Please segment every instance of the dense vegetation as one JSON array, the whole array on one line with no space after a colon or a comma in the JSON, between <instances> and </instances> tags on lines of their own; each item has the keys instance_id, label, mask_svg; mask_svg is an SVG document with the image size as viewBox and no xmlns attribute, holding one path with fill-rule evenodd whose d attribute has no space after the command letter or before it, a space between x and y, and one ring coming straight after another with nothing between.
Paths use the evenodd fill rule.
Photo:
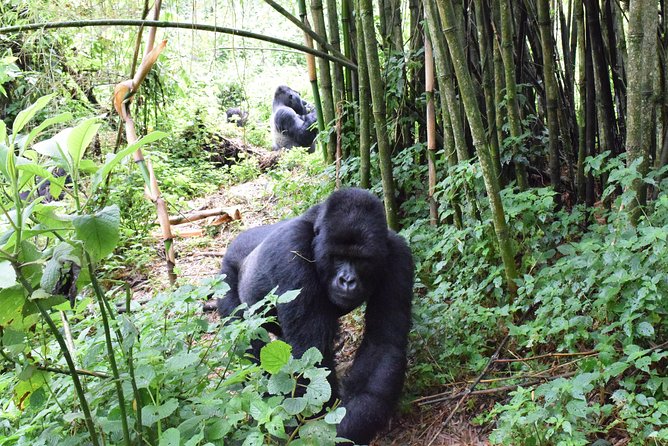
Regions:
<instances>
[{"instance_id":1,"label":"dense vegetation","mask_svg":"<svg viewBox=\"0 0 668 446\"><path fill-rule=\"evenodd\" d=\"M337 184L367 187L384 199L388 222L410 242L417 266L409 372L402 411L407 415L443 411L431 425L398 424L422 432L418 444L436 443L454 415L486 427L493 445L668 444L668 201L666 178L668 158L668 3L662 1L354 0L295 2L174 2L161 10L163 20L231 27L312 46L331 55L306 71L308 57L277 44L226 33L160 28L158 34L170 42L140 84L110 102L115 87L139 71L142 35L137 27L95 26L80 22L65 28L22 31L8 27L88 19L136 19L148 16L149 7L121 0L92 11L87 3L14 0L0 4L0 370L0 445L125 444L175 445L234 444L332 444L342 408L320 412L330 392L317 350L294 359L287 344L271 341L257 365L243 355L252 339L268 336L261 327L271 306L295 295L268 296L267 304L249 309L247 321L222 324L201 314L202 302L226 292L220 277L193 284L175 262L176 285L153 279L151 296L136 297L129 277L151 276L150 266L168 260L174 247L170 236L155 250L156 204L162 199L171 214L187 211L186 200L266 175L284 216L297 214L326 196ZM225 160L220 151L231 140L268 148L272 90L281 83L299 90L318 107L320 132L316 154L293 150L267 171L252 153ZM251 113L246 128L225 123L224 111L240 105ZM125 132L129 120L117 118L117 111L130 110L139 138ZM212 232L201 240L203 245L221 235ZM345 327L362 323L354 314ZM294 391L307 380L303 397ZM149 163L136 158L141 147ZM234 222L223 231L239 230Z\"/></svg>"}]
</instances>

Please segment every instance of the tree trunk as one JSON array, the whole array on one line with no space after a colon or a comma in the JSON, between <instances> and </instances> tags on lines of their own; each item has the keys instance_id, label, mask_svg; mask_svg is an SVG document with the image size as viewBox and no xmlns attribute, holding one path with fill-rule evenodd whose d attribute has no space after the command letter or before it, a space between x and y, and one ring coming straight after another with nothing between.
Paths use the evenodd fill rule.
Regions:
<instances>
[{"instance_id":1,"label":"tree trunk","mask_svg":"<svg viewBox=\"0 0 668 446\"><path fill-rule=\"evenodd\" d=\"M506 100L511 139L513 137L512 149L517 183L520 190L524 190L528 187L527 178L524 162L519 157L519 142L522 133L520 111L517 96L516 77L516 71L514 57L514 50L510 0L500 0L501 40L502 56L505 74Z\"/></svg>"},{"instance_id":2,"label":"tree trunk","mask_svg":"<svg viewBox=\"0 0 668 446\"><path fill-rule=\"evenodd\" d=\"M333 124L335 116L335 111L331 77L329 63L326 59L318 58L319 76L319 82L322 95L321 95L323 110L323 118L326 127ZM327 35L325 25L324 14L321 0L312 0L311 5L311 9L314 29L318 35L327 41ZM331 132L327 141L326 162L332 163L335 157L336 143L334 132ZM325 47L318 43L318 49L325 52L327 51Z\"/></svg>"},{"instance_id":3,"label":"tree trunk","mask_svg":"<svg viewBox=\"0 0 668 446\"><path fill-rule=\"evenodd\" d=\"M496 130L496 105L494 97L494 86L493 81L495 73L493 63L493 48L491 45L489 27L490 12L485 3L481 0L474 0L474 4L478 37L478 43L480 55L480 68L482 77L481 81L485 104L490 142L490 148L495 174L501 180L501 170L499 144L500 144Z\"/></svg>"},{"instance_id":4,"label":"tree trunk","mask_svg":"<svg viewBox=\"0 0 668 446\"><path fill-rule=\"evenodd\" d=\"M585 61L586 57L584 17L583 4L581 0L575 0L574 13L576 21L577 33L577 79L578 101L578 107L576 111L578 131L578 149L576 185L577 191L577 199L579 203L584 203L586 198L586 184L584 168L584 161L586 157L587 142L585 138L585 114L586 106L585 73Z\"/></svg>"},{"instance_id":5,"label":"tree trunk","mask_svg":"<svg viewBox=\"0 0 668 446\"><path fill-rule=\"evenodd\" d=\"M463 45L458 34L452 0L439 0L438 5L441 19L444 26L444 30L465 109L470 125L474 145L478 156L493 217L494 226L505 270L507 287L512 300L516 294L517 288L515 281L517 273L511 239L505 219L505 214L500 195L498 180L495 176L486 135L471 78L467 68Z\"/></svg>"},{"instance_id":6,"label":"tree trunk","mask_svg":"<svg viewBox=\"0 0 668 446\"><path fill-rule=\"evenodd\" d=\"M324 122L323 110L319 92L316 68L315 56L311 54L305 54L306 59L308 74L314 98L314 103L316 110L318 128L319 132L323 132L325 127ZM313 39L305 29L311 29L307 16L305 0L299 0L300 19L305 27L304 35L305 45L313 49ZM327 152L326 147L323 150L323 156L325 160L327 157Z\"/></svg>"},{"instance_id":7,"label":"tree trunk","mask_svg":"<svg viewBox=\"0 0 668 446\"><path fill-rule=\"evenodd\" d=\"M559 133L557 109L558 103L558 89L556 80L554 74L555 70L554 55L554 47L552 39L549 0L538 0L537 11L542 45L543 65L543 74L545 89L545 98L547 114L547 120L549 143L549 155L550 177L551 183L555 191L561 191L560 176L559 149Z\"/></svg>"},{"instance_id":8,"label":"tree trunk","mask_svg":"<svg viewBox=\"0 0 668 446\"><path fill-rule=\"evenodd\" d=\"M357 61L358 68L357 72L359 93L359 118L360 124L359 128L360 154L360 186L367 189L371 187L370 180L370 151L371 141L370 124L371 126L370 117L369 106L372 102L370 92L363 30L358 6L358 13L356 14L357 34Z\"/></svg>"},{"instance_id":9,"label":"tree trunk","mask_svg":"<svg viewBox=\"0 0 668 446\"><path fill-rule=\"evenodd\" d=\"M394 193L394 184L391 157L391 153L387 131L386 112L384 92L384 87L382 82L380 64L378 54L378 45L376 39L374 26L372 4L372 0L359 0L359 13L361 17L368 73L372 99L372 105L376 132L381 174L383 187L384 201L387 221L390 228L397 230L399 226Z\"/></svg>"},{"instance_id":10,"label":"tree trunk","mask_svg":"<svg viewBox=\"0 0 668 446\"><path fill-rule=\"evenodd\" d=\"M649 162L649 149L651 145L652 133L652 124L647 115L652 106L651 100L656 53L656 35L658 15L656 9L656 1L648 0L635 0L630 3L628 37L628 90L627 107L628 126L626 142L627 158L627 165L631 166L638 163L637 169L642 178L647 174ZM636 194L636 199L629 203L628 210L630 214L632 223L637 223L642 208L646 203L646 186L640 177L633 181L631 188Z\"/></svg>"},{"instance_id":11,"label":"tree trunk","mask_svg":"<svg viewBox=\"0 0 668 446\"><path fill-rule=\"evenodd\" d=\"M450 169L458 164L456 145L453 130L452 116L449 111L448 100L444 91L448 85L452 88L454 97L454 89L452 86L453 79L451 69L447 76L445 68L447 58L449 63L449 56L447 52L445 37L442 32L442 28L434 0L425 0L424 4L428 38L432 44L432 49L435 62L435 70L440 92L440 106L443 130L444 148L447 162ZM452 204L454 216L453 220L457 228L463 227L460 200L460 192L457 190L451 204ZM464 140L463 131L460 131L462 141ZM459 127L461 129L461 123Z\"/></svg>"},{"instance_id":12,"label":"tree trunk","mask_svg":"<svg viewBox=\"0 0 668 446\"><path fill-rule=\"evenodd\" d=\"M436 153L436 128L434 98L434 64L431 41L426 36L424 40L425 46L425 79L426 105L427 148L428 172L428 196L430 211L430 224L435 227L438 223L438 207L434 197L436 182L435 151Z\"/></svg>"},{"instance_id":13,"label":"tree trunk","mask_svg":"<svg viewBox=\"0 0 668 446\"><path fill-rule=\"evenodd\" d=\"M605 58L603 41L600 26L598 6L598 0L584 0L587 23L587 29L590 34L591 52L593 58L594 74L594 79L596 90L597 107L596 108L599 121L599 145L602 151L609 150L616 155L620 153L620 148L615 143L615 123L614 110L610 86L608 65Z\"/></svg>"}]
</instances>

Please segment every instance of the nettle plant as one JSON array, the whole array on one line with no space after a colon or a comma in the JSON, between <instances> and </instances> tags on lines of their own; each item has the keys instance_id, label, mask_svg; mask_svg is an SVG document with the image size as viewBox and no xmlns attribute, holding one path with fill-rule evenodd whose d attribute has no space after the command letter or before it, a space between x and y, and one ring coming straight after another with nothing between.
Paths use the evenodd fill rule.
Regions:
<instances>
[{"instance_id":1,"label":"nettle plant","mask_svg":"<svg viewBox=\"0 0 668 446\"><path fill-rule=\"evenodd\" d=\"M120 209L115 205L100 207L108 174L134 151L165 136L157 131L112 155L99 165L83 156L102 124L96 119L87 119L35 144L43 131L73 119L68 113L50 117L26 133L22 133L29 123L53 98L47 95L17 115L10 132L0 120L0 368L0 444L76 445L81 444L188 444L335 444L336 425L345 414L342 408L324 412L323 407L331 395L326 370L316 367L322 358L318 351L307 351L300 360L292 358L289 346L279 341L270 341L262 325L271 321L267 311L279 301L296 297L295 292L279 297L271 297L247 311L244 320L230 320L223 324L211 324L200 314L201 302L211 296L222 296L228 288L219 277L198 287L187 285L137 305L127 284L104 290L98 272L119 241ZM254 338L268 341L257 364L244 355ZM125 313L120 314L109 299L123 295Z\"/></svg>"}]
</instances>

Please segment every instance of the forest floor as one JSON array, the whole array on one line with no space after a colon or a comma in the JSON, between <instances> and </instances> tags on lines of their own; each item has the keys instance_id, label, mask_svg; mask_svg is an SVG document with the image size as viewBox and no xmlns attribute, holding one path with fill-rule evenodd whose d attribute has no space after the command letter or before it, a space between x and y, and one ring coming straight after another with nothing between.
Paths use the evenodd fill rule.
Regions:
<instances>
[{"instance_id":1,"label":"forest floor","mask_svg":"<svg viewBox=\"0 0 668 446\"><path fill-rule=\"evenodd\" d=\"M203 210L220 207L239 211L242 219L217 226L210 226L211 219L177 226L177 233L187 234L198 233L203 235L191 237L176 237L175 248L177 255L177 266L178 282L196 284L201 280L218 274L222 258L227 246L236 235L245 229L277 221L282 213L277 204L277 198L273 193L272 180L264 174L254 180L244 183L223 187L213 194L195 199L186 205L191 209ZM430 446L462 445L473 446L488 445L486 430L473 425L470 420L482 410L487 410L493 405L493 401L475 401L475 407L471 406L473 400L464 405L467 409L460 410L447 425L443 425L456 403L455 399L442 404L421 408L411 401L404 404L405 412L395 416L387 430L381 432L371 446ZM169 283L164 263L156 259L143 278L134 282L135 299L147 298L164 284ZM342 320L341 340L338 344L337 363L350 363L355 349L355 341L359 339L362 329L359 324L348 318ZM156 237L155 248L158 253L161 248L161 242ZM208 317L215 318L215 313L208 313ZM465 390L452 388L453 393ZM412 385L406 382L407 389Z\"/></svg>"}]
</instances>

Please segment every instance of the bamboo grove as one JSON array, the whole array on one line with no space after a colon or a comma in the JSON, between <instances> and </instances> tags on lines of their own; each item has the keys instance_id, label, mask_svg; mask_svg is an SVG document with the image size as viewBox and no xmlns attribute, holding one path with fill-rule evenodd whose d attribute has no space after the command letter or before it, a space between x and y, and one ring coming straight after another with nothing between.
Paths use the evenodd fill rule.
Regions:
<instances>
[{"instance_id":1,"label":"bamboo grove","mask_svg":"<svg viewBox=\"0 0 668 446\"><path fill-rule=\"evenodd\" d=\"M350 0L310 1L310 16L321 50L351 58L358 68L352 71L319 58L317 78L311 73L312 83L317 81L325 124L345 119L356 129L357 141L341 150L342 156L359 155L361 186L369 187L369 150L377 150L389 226L398 227L396 197L411 191L396 191L392 171L393 157L417 141L427 141L423 162L429 164L429 195L447 172L435 169L436 161L443 159L448 167L475 162L480 167L511 295L517 273L499 191L510 186L517 190L550 186L557 192L558 205L569 208L578 203L590 208L612 206L615 197L628 190L634 196L622 204L633 223L646 212L668 157L668 98L666 49L668 43L667 2L598 0L466 0ZM463 188L460 195L447 203L431 202L431 224L462 224L461 205L474 196ZM623 187L610 185L606 171L597 176L588 162L617 159L634 172L633 180ZM324 155L331 163L338 153L333 131L324 146ZM343 116L334 116L337 103L356 105L345 109ZM308 27L305 1L300 1L302 22ZM439 207L453 209L448 218L439 218ZM400 81L390 77L398 63Z\"/></svg>"}]
</instances>

